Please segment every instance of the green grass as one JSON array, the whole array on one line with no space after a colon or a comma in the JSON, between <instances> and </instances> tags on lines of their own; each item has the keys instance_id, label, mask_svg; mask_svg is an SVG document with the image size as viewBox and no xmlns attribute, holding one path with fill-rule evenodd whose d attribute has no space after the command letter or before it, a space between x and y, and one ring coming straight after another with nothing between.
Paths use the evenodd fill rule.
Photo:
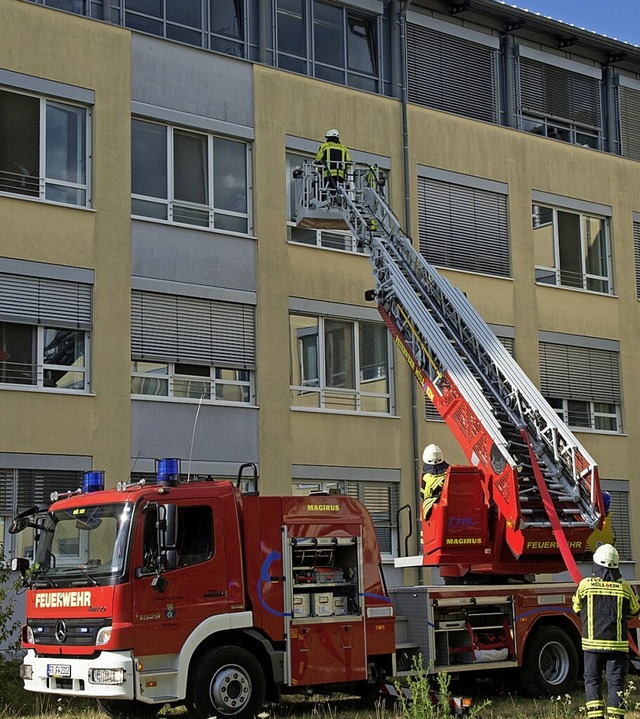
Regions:
<instances>
[{"instance_id":1,"label":"green grass","mask_svg":"<svg viewBox=\"0 0 640 719\"><path fill-rule=\"evenodd\" d=\"M466 688L453 684L447 689L451 695L469 694L474 701L471 719L585 719L584 693L580 684L572 694L558 697L532 699L516 693L509 673L500 681L479 681ZM377 702L373 705L363 706L362 702L351 697L315 695L311 697L285 697L280 705L267 707L261 719L444 719L448 714L428 706L409 706L387 702ZM52 719L63 716L67 719L107 719L93 700L74 699L40 695L24 691L19 674L19 662L0 662L0 719ZM627 703L627 719L640 719L640 693L636 690L634 679L629 676L625 696ZM166 708L161 713L160 719L188 719L187 710ZM412 689L421 690L419 684Z\"/></svg>"}]
</instances>

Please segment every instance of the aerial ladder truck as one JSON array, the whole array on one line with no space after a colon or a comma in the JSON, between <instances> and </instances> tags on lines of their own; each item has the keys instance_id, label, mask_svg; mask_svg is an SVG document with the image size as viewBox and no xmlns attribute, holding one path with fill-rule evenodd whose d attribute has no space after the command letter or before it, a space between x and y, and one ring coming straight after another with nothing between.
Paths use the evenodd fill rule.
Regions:
<instances>
[{"instance_id":1,"label":"aerial ladder truck","mask_svg":"<svg viewBox=\"0 0 640 719\"><path fill-rule=\"evenodd\" d=\"M375 284L366 294L366 299L376 301L380 315L423 390L447 424L468 459L470 467L450 467L441 496L428 518L422 518L422 555L397 559L397 566L438 566L443 580L458 582L467 577L518 577L563 571L566 566L575 582L581 578L575 560L584 557L589 535L603 523L605 511L595 462L505 348L465 296L417 252L384 198L382 178L376 167L350 163L344 182L327 188L325 168L309 160L296 169L296 224L304 228L349 230L370 258Z\"/></svg>"}]
</instances>

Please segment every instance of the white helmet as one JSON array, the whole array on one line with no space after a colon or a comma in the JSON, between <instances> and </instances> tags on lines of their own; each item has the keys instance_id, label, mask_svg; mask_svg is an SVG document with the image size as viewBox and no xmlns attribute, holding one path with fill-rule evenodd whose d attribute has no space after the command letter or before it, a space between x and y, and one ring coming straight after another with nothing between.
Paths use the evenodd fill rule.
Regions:
<instances>
[{"instance_id":1,"label":"white helmet","mask_svg":"<svg viewBox=\"0 0 640 719\"><path fill-rule=\"evenodd\" d=\"M336 139L339 138L339 133L337 129L333 128L328 130L325 135L325 138L335 137Z\"/></svg>"},{"instance_id":2,"label":"white helmet","mask_svg":"<svg viewBox=\"0 0 640 719\"><path fill-rule=\"evenodd\" d=\"M598 547L594 553L593 558L594 563L607 568L619 568L619 554L615 547L610 544L603 544Z\"/></svg>"},{"instance_id":3,"label":"white helmet","mask_svg":"<svg viewBox=\"0 0 640 719\"><path fill-rule=\"evenodd\" d=\"M434 444L430 444L424 449L423 456L423 462L426 464L437 464L443 462L443 455L442 451L439 446Z\"/></svg>"}]
</instances>

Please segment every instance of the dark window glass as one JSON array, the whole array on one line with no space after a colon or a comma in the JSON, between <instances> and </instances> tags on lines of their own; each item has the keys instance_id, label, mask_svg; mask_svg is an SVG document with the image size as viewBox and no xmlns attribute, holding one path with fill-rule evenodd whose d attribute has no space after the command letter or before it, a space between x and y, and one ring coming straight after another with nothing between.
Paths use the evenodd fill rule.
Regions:
<instances>
[{"instance_id":1,"label":"dark window glass","mask_svg":"<svg viewBox=\"0 0 640 719\"><path fill-rule=\"evenodd\" d=\"M198 28L202 25L200 0L166 0L166 17L167 21Z\"/></svg>"},{"instance_id":2,"label":"dark window glass","mask_svg":"<svg viewBox=\"0 0 640 719\"><path fill-rule=\"evenodd\" d=\"M36 367L35 352L35 328L30 326L10 323L0 323L0 382L14 384L25 384L32 385L36 383L35 371Z\"/></svg>"},{"instance_id":3,"label":"dark window glass","mask_svg":"<svg viewBox=\"0 0 640 719\"><path fill-rule=\"evenodd\" d=\"M174 195L176 199L201 204L208 204L208 175L207 136L179 131L174 131Z\"/></svg>"},{"instance_id":4,"label":"dark window glass","mask_svg":"<svg viewBox=\"0 0 640 719\"><path fill-rule=\"evenodd\" d=\"M157 17L162 17L162 0L126 0L126 9Z\"/></svg>"},{"instance_id":5,"label":"dark window glass","mask_svg":"<svg viewBox=\"0 0 640 719\"><path fill-rule=\"evenodd\" d=\"M243 39L243 27L242 4L237 0L210 0L210 28L211 32L234 38Z\"/></svg>"},{"instance_id":6,"label":"dark window glass","mask_svg":"<svg viewBox=\"0 0 640 719\"><path fill-rule=\"evenodd\" d=\"M39 99L5 91L0 91L0 190L8 192L39 196Z\"/></svg>"},{"instance_id":7,"label":"dark window glass","mask_svg":"<svg viewBox=\"0 0 640 719\"><path fill-rule=\"evenodd\" d=\"M376 59L374 37L373 31L374 27L373 22L369 19L360 18L349 16L348 21L348 32L347 36L348 54L348 68L354 70L369 74L376 74Z\"/></svg>"},{"instance_id":8,"label":"dark window glass","mask_svg":"<svg viewBox=\"0 0 640 719\"><path fill-rule=\"evenodd\" d=\"M304 58L306 54L304 0L278 0L277 11L277 20L278 48L279 52L290 53ZM280 60L278 65L282 66Z\"/></svg>"},{"instance_id":9,"label":"dark window glass","mask_svg":"<svg viewBox=\"0 0 640 719\"><path fill-rule=\"evenodd\" d=\"M319 2L314 2L314 45L315 61L340 67L344 67L343 29L343 11L340 7Z\"/></svg>"},{"instance_id":10,"label":"dark window glass","mask_svg":"<svg viewBox=\"0 0 640 719\"><path fill-rule=\"evenodd\" d=\"M166 127L156 124L133 119L132 126L132 157L131 161L132 177L132 193L137 194L167 199L167 154Z\"/></svg>"}]
</instances>

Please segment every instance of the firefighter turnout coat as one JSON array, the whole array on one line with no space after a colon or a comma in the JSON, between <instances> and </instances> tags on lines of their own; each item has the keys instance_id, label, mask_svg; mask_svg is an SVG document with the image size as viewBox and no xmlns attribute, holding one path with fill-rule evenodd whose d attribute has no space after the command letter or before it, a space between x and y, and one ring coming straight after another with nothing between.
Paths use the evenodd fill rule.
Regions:
<instances>
[{"instance_id":1,"label":"firefighter turnout coat","mask_svg":"<svg viewBox=\"0 0 640 719\"><path fill-rule=\"evenodd\" d=\"M640 613L640 604L637 596L628 582L621 577L615 580L602 578L596 575L582 579L573 598L573 610L581 616L582 630L582 647L583 651L628 652L628 618Z\"/></svg>"}]
</instances>

